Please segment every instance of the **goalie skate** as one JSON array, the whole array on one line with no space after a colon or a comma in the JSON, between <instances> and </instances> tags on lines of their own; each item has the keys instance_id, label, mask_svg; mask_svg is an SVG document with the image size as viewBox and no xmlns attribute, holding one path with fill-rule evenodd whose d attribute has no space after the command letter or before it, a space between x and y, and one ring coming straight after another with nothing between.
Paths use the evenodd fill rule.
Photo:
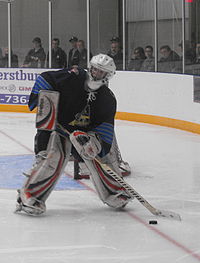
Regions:
<instances>
[{"instance_id":1,"label":"goalie skate","mask_svg":"<svg viewBox=\"0 0 200 263\"><path fill-rule=\"evenodd\" d=\"M32 205L26 205L23 203L21 194L20 190L18 190L18 194L16 206L15 213L22 212L22 211L29 215L36 216L43 214L46 210L46 207L44 202L40 200L35 199Z\"/></svg>"}]
</instances>

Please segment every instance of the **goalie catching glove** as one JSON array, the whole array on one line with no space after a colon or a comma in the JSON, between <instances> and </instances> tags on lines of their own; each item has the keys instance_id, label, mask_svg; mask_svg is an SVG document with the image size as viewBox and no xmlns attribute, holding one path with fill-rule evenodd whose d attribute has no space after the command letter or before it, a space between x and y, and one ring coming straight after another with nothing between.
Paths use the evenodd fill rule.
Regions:
<instances>
[{"instance_id":1,"label":"goalie catching glove","mask_svg":"<svg viewBox=\"0 0 200 263\"><path fill-rule=\"evenodd\" d=\"M96 133L92 132L88 132L88 133L77 130L70 134L70 139L72 143L76 149L83 159L92 160L101 152L101 145Z\"/></svg>"}]
</instances>

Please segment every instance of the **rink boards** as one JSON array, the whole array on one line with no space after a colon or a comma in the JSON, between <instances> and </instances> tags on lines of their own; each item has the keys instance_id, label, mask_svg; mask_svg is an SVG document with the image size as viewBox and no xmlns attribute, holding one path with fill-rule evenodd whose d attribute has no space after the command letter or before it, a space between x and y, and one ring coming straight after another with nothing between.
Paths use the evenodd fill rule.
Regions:
<instances>
[{"instance_id":1,"label":"rink boards","mask_svg":"<svg viewBox=\"0 0 200 263\"><path fill-rule=\"evenodd\" d=\"M118 103L116 119L119 119L154 124L181 129L200 134L200 110L198 84L199 81L197 76L184 75L180 74L157 73L121 71L118 71L115 76L110 82L110 87L116 96ZM53 69L0 69L0 78L1 82L0 87L0 111L15 112L30 112L27 105L31 90L38 75L44 71L51 70Z\"/></svg>"}]
</instances>

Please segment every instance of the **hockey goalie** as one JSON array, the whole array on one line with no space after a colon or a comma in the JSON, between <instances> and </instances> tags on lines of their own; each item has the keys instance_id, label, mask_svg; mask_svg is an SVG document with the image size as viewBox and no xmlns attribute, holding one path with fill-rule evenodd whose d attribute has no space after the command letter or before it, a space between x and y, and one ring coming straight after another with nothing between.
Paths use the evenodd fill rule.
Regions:
<instances>
[{"instance_id":1,"label":"hockey goalie","mask_svg":"<svg viewBox=\"0 0 200 263\"><path fill-rule=\"evenodd\" d=\"M105 165L117 174L121 176L119 154L116 150L116 142L114 130L114 119L116 111L116 98L108 87L108 81L114 76L116 68L113 59L104 54L100 54L93 57L90 62L88 72L81 68L74 66L72 68L45 72L39 75L33 87L28 104L31 111L37 106L37 111L36 122L37 132L35 138L35 161L31 169L26 174L27 176L21 189L18 190L16 212L23 211L30 215L40 215L46 211L46 207L45 203L48 197L54 188L72 153L76 160L85 164L90 173L90 177L93 183L97 193L102 202L113 208L123 208L132 199L118 181L111 176L101 164Z\"/></svg>"}]
</instances>

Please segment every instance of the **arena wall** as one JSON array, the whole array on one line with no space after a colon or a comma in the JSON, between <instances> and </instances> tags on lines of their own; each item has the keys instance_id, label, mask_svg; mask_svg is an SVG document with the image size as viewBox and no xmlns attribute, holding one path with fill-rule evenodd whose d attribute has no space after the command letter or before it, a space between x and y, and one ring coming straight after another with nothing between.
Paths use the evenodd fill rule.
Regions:
<instances>
[{"instance_id":1,"label":"arena wall","mask_svg":"<svg viewBox=\"0 0 200 263\"><path fill-rule=\"evenodd\" d=\"M148 123L160 125L182 129L200 134L200 103L194 101L194 77L190 75L184 75L161 73L133 72L123 71L118 71L110 83L110 87L116 96L118 102L116 119L118 119ZM29 112L27 105L28 98L32 87L36 78L43 70L39 69L0 69L0 111L21 112Z\"/></svg>"},{"instance_id":2,"label":"arena wall","mask_svg":"<svg viewBox=\"0 0 200 263\"><path fill-rule=\"evenodd\" d=\"M112 79L111 83L111 87L117 97L118 105L116 118L121 119L146 123L150 123L160 125L186 130L200 134L200 104L194 101L194 77L190 75L184 75L161 73L133 72L118 72L115 78Z\"/></svg>"}]
</instances>

